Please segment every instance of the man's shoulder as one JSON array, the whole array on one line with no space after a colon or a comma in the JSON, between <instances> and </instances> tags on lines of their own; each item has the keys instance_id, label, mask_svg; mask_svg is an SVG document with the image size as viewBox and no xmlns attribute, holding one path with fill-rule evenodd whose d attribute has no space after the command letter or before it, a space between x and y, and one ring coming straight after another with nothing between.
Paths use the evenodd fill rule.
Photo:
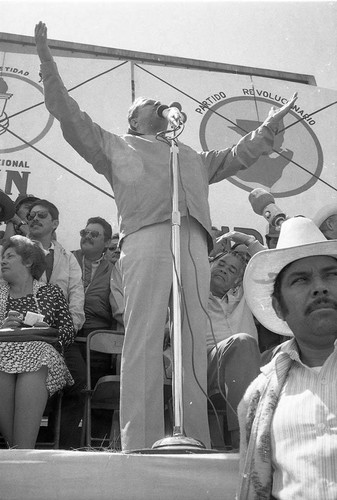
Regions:
<instances>
[{"instance_id":1,"label":"man's shoulder","mask_svg":"<svg viewBox=\"0 0 337 500\"><path fill-rule=\"evenodd\" d=\"M53 241L55 254L56 253L66 256L70 258L74 258L74 252L67 249L61 244L57 241Z\"/></svg>"},{"instance_id":2,"label":"man's shoulder","mask_svg":"<svg viewBox=\"0 0 337 500\"><path fill-rule=\"evenodd\" d=\"M58 242L54 242L54 253L55 257L54 264L54 269L60 269L60 266L64 268L64 266L71 272L76 271L76 276L77 274L81 275L81 267L76 257L72 251L66 249Z\"/></svg>"},{"instance_id":3,"label":"man's shoulder","mask_svg":"<svg viewBox=\"0 0 337 500\"><path fill-rule=\"evenodd\" d=\"M62 244L55 240L53 241L54 249L54 250L67 253L71 253L71 252L65 249Z\"/></svg>"},{"instance_id":4,"label":"man's shoulder","mask_svg":"<svg viewBox=\"0 0 337 500\"><path fill-rule=\"evenodd\" d=\"M102 274L107 275L109 282L110 280L110 276L114 265L104 254L98 266L99 274L104 273Z\"/></svg>"},{"instance_id":5,"label":"man's shoulder","mask_svg":"<svg viewBox=\"0 0 337 500\"><path fill-rule=\"evenodd\" d=\"M81 249L76 249L78 250L72 250L71 252L77 260L79 263L80 264L82 262L83 254Z\"/></svg>"}]
</instances>

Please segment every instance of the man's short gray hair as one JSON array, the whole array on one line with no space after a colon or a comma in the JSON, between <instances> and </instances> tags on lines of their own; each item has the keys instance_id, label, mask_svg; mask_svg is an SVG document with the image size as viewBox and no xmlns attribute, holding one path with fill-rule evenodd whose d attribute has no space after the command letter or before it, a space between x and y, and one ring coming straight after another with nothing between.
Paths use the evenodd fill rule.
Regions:
<instances>
[{"instance_id":1,"label":"man's short gray hair","mask_svg":"<svg viewBox=\"0 0 337 500\"><path fill-rule=\"evenodd\" d=\"M139 109L149 104L154 104L157 102L156 100L144 97L138 97L132 104L129 109L128 114L128 121L130 125L130 123L132 118L137 118Z\"/></svg>"}]
</instances>

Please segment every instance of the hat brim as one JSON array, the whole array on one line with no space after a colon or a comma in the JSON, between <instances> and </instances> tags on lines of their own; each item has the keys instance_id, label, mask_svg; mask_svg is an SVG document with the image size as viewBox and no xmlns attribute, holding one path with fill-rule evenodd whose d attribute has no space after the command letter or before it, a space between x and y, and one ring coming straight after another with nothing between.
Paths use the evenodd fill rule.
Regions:
<instances>
[{"instance_id":1,"label":"hat brim","mask_svg":"<svg viewBox=\"0 0 337 500\"><path fill-rule=\"evenodd\" d=\"M320 209L312 219L317 226L318 227L320 227L327 218L333 215L337 214L337 204L336 202L324 206Z\"/></svg>"},{"instance_id":2,"label":"hat brim","mask_svg":"<svg viewBox=\"0 0 337 500\"><path fill-rule=\"evenodd\" d=\"M2 222L6 222L10 220L14 216L15 212L15 205L14 203L8 195L2 191L0 191L0 206L1 210L0 215L0 221Z\"/></svg>"},{"instance_id":3,"label":"hat brim","mask_svg":"<svg viewBox=\"0 0 337 500\"><path fill-rule=\"evenodd\" d=\"M300 259L308 257L325 255L337 258L337 240L328 240L319 242L285 248L266 250L259 252L252 257L248 264L244 275L243 284L246 301L253 314L260 323L273 332L280 335L293 336L288 324L277 316L272 305L272 295L275 279L281 270L287 265Z\"/></svg>"}]
</instances>

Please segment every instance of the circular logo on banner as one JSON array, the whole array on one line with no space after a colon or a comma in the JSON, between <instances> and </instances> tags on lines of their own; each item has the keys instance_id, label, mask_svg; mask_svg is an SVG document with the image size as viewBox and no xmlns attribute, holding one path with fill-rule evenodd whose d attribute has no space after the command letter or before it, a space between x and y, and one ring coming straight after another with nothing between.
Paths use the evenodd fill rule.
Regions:
<instances>
[{"instance_id":1,"label":"circular logo on banner","mask_svg":"<svg viewBox=\"0 0 337 500\"><path fill-rule=\"evenodd\" d=\"M227 179L231 183L249 192L257 187L262 187L270 192L276 197L284 197L293 196L307 190L315 184L323 169L323 152L317 137L308 123L291 110L286 116L278 134L275 136L273 150L270 154L261 156L252 166ZM238 96L218 103L205 113L200 126L200 142L203 150L222 149L225 145L235 145L246 134L260 126L268 115L271 106L279 106L276 102L267 98L247 96Z\"/></svg>"},{"instance_id":2,"label":"circular logo on banner","mask_svg":"<svg viewBox=\"0 0 337 500\"><path fill-rule=\"evenodd\" d=\"M54 118L45 108L42 87L28 78L20 75L8 73L2 73L1 83L5 92L0 92L0 120L1 144L0 153L11 153L26 149L40 141L47 133L53 124Z\"/></svg>"}]
</instances>

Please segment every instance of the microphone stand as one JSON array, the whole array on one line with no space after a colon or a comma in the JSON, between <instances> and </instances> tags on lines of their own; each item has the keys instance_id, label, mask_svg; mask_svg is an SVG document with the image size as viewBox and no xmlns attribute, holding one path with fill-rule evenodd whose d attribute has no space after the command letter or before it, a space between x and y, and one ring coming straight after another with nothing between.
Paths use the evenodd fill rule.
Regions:
<instances>
[{"instance_id":1,"label":"microphone stand","mask_svg":"<svg viewBox=\"0 0 337 500\"><path fill-rule=\"evenodd\" d=\"M180 241L181 215L179 209L178 189L179 173L179 150L177 142L177 137L183 132L183 124L180 125L167 131L160 132L157 136L159 136L170 145L170 164L172 180L172 229L173 277L173 286L172 291L173 299L172 303L173 311L173 384L172 388L173 402L173 416L174 420L173 435L157 441L153 444L152 450L156 450L160 453L169 452L174 452L178 453L187 452L206 452L206 447L202 442L193 438L187 437L184 431L183 388L182 357L181 320L181 295L180 291L181 279L180 254Z\"/></svg>"}]
</instances>

